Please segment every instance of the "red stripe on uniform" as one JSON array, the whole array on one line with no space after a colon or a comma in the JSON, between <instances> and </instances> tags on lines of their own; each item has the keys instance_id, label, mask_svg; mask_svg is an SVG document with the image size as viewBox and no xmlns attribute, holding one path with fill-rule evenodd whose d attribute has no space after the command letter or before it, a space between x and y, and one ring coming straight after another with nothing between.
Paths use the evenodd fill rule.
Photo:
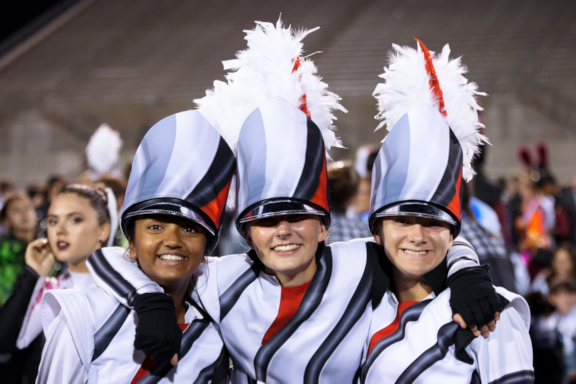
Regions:
<instances>
[{"instance_id":1,"label":"red stripe on uniform","mask_svg":"<svg viewBox=\"0 0 576 384\"><path fill-rule=\"evenodd\" d=\"M328 191L327 190L327 179L326 160L324 156L324 161L323 168L321 173L318 187L314 195L311 199L310 202L315 204L323 208L329 213L329 208L327 196Z\"/></svg>"},{"instance_id":2,"label":"red stripe on uniform","mask_svg":"<svg viewBox=\"0 0 576 384\"><path fill-rule=\"evenodd\" d=\"M204 213L211 219L217 228L219 227L219 222L222 212L225 207L229 190L231 183L231 178L226 185L218 194L215 199L201 208Z\"/></svg>"},{"instance_id":3,"label":"red stripe on uniform","mask_svg":"<svg viewBox=\"0 0 576 384\"><path fill-rule=\"evenodd\" d=\"M131 382L131 384L135 384L136 383L146 376L156 363L150 356L146 356L146 357L143 363L134 377ZM189 324L178 324L183 332L185 331Z\"/></svg>"},{"instance_id":4,"label":"red stripe on uniform","mask_svg":"<svg viewBox=\"0 0 576 384\"><path fill-rule=\"evenodd\" d=\"M450 203L448 204L447 209L451 211L455 216L455 217L460 218L461 216L461 211L460 194L462 175L462 167L460 167L460 170L458 178L456 181L455 190L455 194L452 199Z\"/></svg>"},{"instance_id":5,"label":"red stripe on uniform","mask_svg":"<svg viewBox=\"0 0 576 384\"><path fill-rule=\"evenodd\" d=\"M400 322L400 318L402 314L406 309L415 304L419 302L415 301L407 301L399 303L396 317L392 323L386 327L379 331L374 334L371 338L368 351L368 356L372 350L377 343L381 340L389 336L397 330L399 326Z\"/></svg>"},{"instance_id":6,"label":"red stripe on uniform","mask_svg":"<svg viewBox=\"0 0 576 384\"><path fill-rule=\"evenodd\" d=\"M295 287L282 287L281 294L281 299L278 314L276 318L264 336L262 341L262 345L266 344L296 313L311 282Z\"/></svg>"}]
</instances>

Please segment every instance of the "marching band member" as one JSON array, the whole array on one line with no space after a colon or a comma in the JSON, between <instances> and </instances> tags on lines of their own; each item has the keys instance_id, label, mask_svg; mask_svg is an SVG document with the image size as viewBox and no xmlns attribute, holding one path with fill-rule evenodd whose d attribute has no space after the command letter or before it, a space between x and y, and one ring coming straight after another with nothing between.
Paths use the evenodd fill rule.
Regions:
<instances>
[{"instance_id":1,"label":"marching band member","mask_svg":"<svg viewBox=\"0 0 576 384\"><path fill-rule=\"evenodd\" d=\"M479 144L488 140L480 134L475 96L480 94L475 83L470 83L461 75L466 72L459 59L449 60L450 51L447 44L440 55L434 57L418 39L418 50L394 45L395 52L390 55L390 65L381 76L386 82L378 85L374 93L379 103L379 116L390 132L383 142L373 170L373 188L369 224L377 242L384 245L386 256L382 261L391 283L380 305L374 310L365 358L360 375L361 383L395 382L400 383L533 383L532 350L529 336L530 312L524 298L499 287L495 288L506 306L500 317L496 330L487 337L474 339L470 332L460 330L459 325L452 321L451 298L456 292L446 286L447 269L445 259L460 229L461 215L461 179L469 181L474 174L470 162ZM487 300L481 305L492 306Z\"/></svg>"},{"instance_id":2,"label":"marching band member","mask_svg":"<svg viewBox=\"0 0 576 384\"><path fill-rule=\"evenodd\" d=\"M256 29L247 32L248 50L239 52L236 60L224 63L226 69L236 69L227 75L227 83L215 82L215 88L198 102L199 110L224 135L237 153L236 186L236 227L252 249L246 254L209 259L197 272L196 295L217 324L234 363L233 379L235 383L269 382L288 383L298 382L317 383L352 382L360 364L373 307L379 302L386 288L386 278L378 265L382 250L377 244L363 240L324 245L330 223L330 209L326 168L326 149L339 144L332 129L332 109L343 109L338 103L339 98L326 90L327 86L315 75L316 69L311 60L301 58L302 40L310 30L294 33L279 22L275 25L258 22ZM131 297L159 295L163 291L127 262L104 253L95 253L89 260L98 284L129 306ZM114 289L114 278L96 266L101 263L107 263L120 270L131 290ZM151 330L137 334L137 339L158 339ZM462 255L457 252L451 255L459 268L469 261L458 259Z\"/></svg>"},{"instance_id":3,"label":"marching band member","mask_svg":"<svg viewBox=\"0 0 576 384\"><path fill-rule=\"evenodd\" d=\"M130 248L110 247L99 250L95 254L127 259L149 279L159 285L167 295L129 297L129 301L138 311L138 316L100 288L46 292L42 305L42 319L47 339L38 376L38 383L193 383L224 383L228 381L229 361L222 340L210 317L189 295L194 286L193 275L205 256L217 243L222 215L235 166L235 157L226 142L201 114L195 111L186 111L165 118L150 129L137 150L121 215L121 229L130 241ZM136 329L153 328L162 339L178 349L180 361L178 367L174 367L167 361L172 357L159 348L149 357L140 351L144 346L133 343ZM132 288L107 264L94 262L91 267L99 274L104 270L113 277L113 288L127 293ZM165 312L177 319L178 323L164 325L155 321L156 317L148 315L152 308L154 313Z\"/></svg>"},{"instance_id":4,"label":"marching band member","mask_svg":"<svg viewBox=\"0 0 576 384\"><path fill-rule=\"evenodd\" d=\"M26 348L42 333L40 306L43 295L50 289L66 289L95 288L96 286L86 266L86 260L94 250L99 249L110 236L110 197L105 191L78 184L72 184L65 187L53 200L48 211L48 220L47 239L38 239L31 242L26 249L25 258L26 266L19 278L16 288L6 303L0 310L0 321L3 326L0 332L0 352L6 353ZM57 276L49 276L57 260L64 264L64 270ZM38 351L38 362L40 358L40 351Z\"/></svg>"}]
</instances>

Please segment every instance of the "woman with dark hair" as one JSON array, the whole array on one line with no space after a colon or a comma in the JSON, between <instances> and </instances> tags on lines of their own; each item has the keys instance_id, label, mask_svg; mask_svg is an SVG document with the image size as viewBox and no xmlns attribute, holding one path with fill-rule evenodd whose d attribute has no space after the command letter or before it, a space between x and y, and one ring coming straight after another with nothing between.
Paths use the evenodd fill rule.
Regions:
<instances>
[{"instance_id":1,"label":"woman with dark hair","mask_svg":"<svg viewBox=\"0 0 576 384\"><path fill-rule=\"evenodd\" d=\"M66 187L55 197L48 211L48 238L34 240L27 246L25 254L25 265L14 291L0 311L0 353L14 353L27 347L43 332L40 313L40 303L45 292L51 289L96 287L86 266L86 260L94 250L100 248L109 236L110 224L106 192L82 185L74 184ZM58 276L51 274L56 261L63 263L64 267ZM27 374L30 380L36 375L29 368Z\"/></svg>"},{"instance_id":2,"label":"woman with dark hair","mask_svg":"<svg viewBox=\"0 0 576 384\"><path fill-rule=\"evenodd\" d=\"M107 247L95 252L96 256L130 260L152 284L158 284L165 294L154 296L143 295L129 299L139 313L130 310L104 291L93 287L70 291L60 290L48 291L42 302L42 321L47 339L38 376L38 382L45 383L151 383L224 383L228 376L228 359L221 337L208 315L190 295L195 286L192 275L204 261L204 257L217 243L222 215L235 166L234 154L215 129L197 111L186 111L165 118L151 128L137 150L121 215L121 229L129 241L129 251L119 247ZM143 352L152 340L147 340L142 344L135 340L135 332L141 329L152 329L178 351L177 367L173 367L164 349L158 347L149 357ZM110 264L101 262L92 264L96 272L95 278L105 270L115 275L114 289L125 293L132 288ZM157 313L168 313L178 321L174 324L156 323Z\"/></svg>"}]
</instances>

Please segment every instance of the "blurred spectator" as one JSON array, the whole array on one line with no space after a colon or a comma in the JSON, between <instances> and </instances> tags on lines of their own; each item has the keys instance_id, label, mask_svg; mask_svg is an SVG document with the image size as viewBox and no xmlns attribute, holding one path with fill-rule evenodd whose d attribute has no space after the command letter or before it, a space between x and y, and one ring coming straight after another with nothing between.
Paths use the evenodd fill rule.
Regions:
<instances>
[{"instance_id":1,"label":"blurred spectator","mask_svg":"<svg viewBox=\"0 0 576 384\"><path fill-rule=\"evenodd\" d=\"M9 229L9 234L0 238L0 305L3 305L10 295L17 278L24 266L24 255L27 244L36 238L37 221L33 204L29 197L23 193L17 193L10 197L5 203L1 212L1 218Z\"/></svg>"},{"instance_id":2,"label":"blurred spectator","mask_svg":"<svg viewBox=\"0 0 576 384\"><path fill-rule=\"evenodd\" d=\"M559 281L550 286L550 291L549 300L556 310L552 315L552 319L556 324L563 346L564 365L568 383L576 383L576 288L576 282L572 279Z\"/></svg>"},{"instance_id":3,"label":"blurred spectator","mask_svg":"<svg viewBox=\"0 0 576 384\"><path fill-rule=\"evenodd\" d=\"M39 223L39 232L42 237L45 237L48 224L47 221L47 216L48 210L52 201L60 192L64 187L66 185L66 181L61 177L57 175L52 175L48 180L46 190L46 199L43 205L37 209L37 219Z\"/></svg>"},{"instance_id":4,"label":"blurred spectator","mask_svg":"<svg viewBox=\"0 0 576 384\"><path fill-rule=\"evenodd\" d=\"M329 239L330 242L343 241L371 236L367 223L358 219L353 213L347 216L346 212L352 205L356 196L360 182L360 178L357 172L351 164L340 161L331 164L328 168L328 181L330 188L331 216L330 234Z\"/></svg>"},{"instance_id":5,"label":"blurred spectator","mask_svg":"<svg viewBox=\"0 0 576 384\"><path fill-rule=\"evenodd\" d=\"M371 189L371 175L374 163L378 154L379 148L369 145L360 148L357 152L357 158L355 168L360 177L359 185L358 188L353 206L350 207L359 218L366 223L368 222L368 218L370 205Z\"/></svg>"},{"instance_id":6,"label":"blurred spectator","mask_svg":"<svg viewBox=\"0 0 576 384\"><path fill-rule=\"evenodd\" d=\"M549 287L560 281L572 279L576 280L576 251L573 245L569 242L565 242L558 247L555 251L549 268L545 268L540 271L532 281L531 290L535 292L537 291L545 294L549 294Z\"/></svg>"},{"instance_id":7,"label":"blurred spectator","mask_svg":"<svg viewBox=\"0 0 576 384\"><path fill-rule=\"evenodd\" d=\"M494 210L487 204L470 195L470 189L468 184L462 184L462 214L461 235L468 240L475 249L482 264L488 263L491 268L490 272L494 285L501 286L511 291L516 292L514 269L505 246L498 217Z\"/></svg>"},{"instance_id":8,"label":"blurred spectator","mask_svg":"<svg viewBox=\"0 0 576 384\"><path fill-rule=\"evenodd\" d=\"M535 384L564 384L565 373L563 354L563 347L560 334L557 328L557 320L552 314L554 309L543 294L538 292L529 294L525 297L531 309L531 316L530 335L533 349Z\"/></svg>"}]
</instances>

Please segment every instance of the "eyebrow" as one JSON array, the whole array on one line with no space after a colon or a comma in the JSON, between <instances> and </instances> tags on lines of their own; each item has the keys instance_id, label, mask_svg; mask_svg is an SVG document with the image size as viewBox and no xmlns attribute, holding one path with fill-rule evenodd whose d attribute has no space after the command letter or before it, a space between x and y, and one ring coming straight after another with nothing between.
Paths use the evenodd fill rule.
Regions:
<instances>
[{"instance_id":1,"label":"eyebrow","mask_svg":"<svg viewBox=\"0 0 576 384\"><path fill-rule=\"evenodd\" d=\"M79 215L83 216L84 215L80 212L73 212L68 214L67 214L64 216L69 217L75 215ZM47 218L54 217L58 217L59 215L52 214L48 214Z\"/></svg>"}]
</instances>

